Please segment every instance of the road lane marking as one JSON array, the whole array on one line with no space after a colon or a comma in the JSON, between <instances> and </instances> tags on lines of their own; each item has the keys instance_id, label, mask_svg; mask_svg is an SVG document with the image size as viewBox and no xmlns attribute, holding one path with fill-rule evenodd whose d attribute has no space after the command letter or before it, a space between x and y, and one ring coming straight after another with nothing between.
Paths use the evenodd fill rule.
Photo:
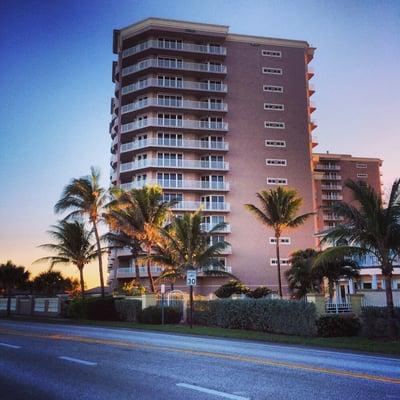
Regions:
<instances>
[{"instance_id":1,"label":"road lane marking","mask_svg":"<svg viewBox=\"0 0 400 400\"><path fill-rule=\"evenodd\" d=\"M111 339L101 339L78 336L59 334L39 334L24 332L16 330L0 329L0 333L5 334L39 338L43 339L73 341L83 343L108 345L136 349L143 349L181 353L214 358L251 363L261 365L286 368L345 377L355 378L379 382L390 383L400 385L400 378L378 375L374 375L365 373L346 370L340 370L320 367L304 364L299 364L275 360L264 358L265 359L248 356L242 356L223 353L219 353L162 346L147 344L142 344Z\"/></svg>"},{"instance_id":2,"label":"road lane marking","mask_svg":"<svg viewBox=\"0 0 400 400\"><path fill-rule=\"evenodd\" d=\"M20 349L21 347L22 346L13 345L5 343L0 343L0 347L1 346L14 349Z\"/></svg>"},{"instance_id":3,"label":"road lane marking","mask_svg":"<svg viewBox=\"0 0 400 400\"><path fill-rule=\"evenodd\" d=\"M177 383L176 386L194 390L205 393L210 394L221 397L233 400L249 400L249 398L236 395L218 391L194 385L183 383Z\"/></svg>"},{"instance_id":4,"label":"road lane marking","mask_svg":"<svg viewBox=\"0 0 400 400\"><path fill-rule=\"evenodd\" d=\"M89 366L96 366L97 364L96 362L92 362L79 359L71 357L65 356L60 356L57 358L64 360L81 364Z\"/></svg>"}]
</instances>

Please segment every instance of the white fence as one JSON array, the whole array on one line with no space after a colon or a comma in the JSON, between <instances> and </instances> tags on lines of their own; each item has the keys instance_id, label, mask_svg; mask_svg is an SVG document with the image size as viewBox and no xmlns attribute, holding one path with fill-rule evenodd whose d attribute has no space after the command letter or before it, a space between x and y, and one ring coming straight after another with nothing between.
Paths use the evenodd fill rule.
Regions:
<instances>
[{"instance_id":1,"label":"white fence","mask_svg":"<svg viewBox=\"0 0 400 400\"><path fill-rule=\"evenodd\" d=\"M0 298L0 311L6 311L7 309L7 303L8 299L6 298ZM11 312L15 312L16 310L16 300L17 299L13 298L11 300Z\"/></svg>"},{"instance_id":2,"label":"white fence","mask_svg":"<svg viewBox=\"0 0 400 400\"><path fill-rule=\"evenodd\" d=\"M329 314L330 313L337 313L335 314L342 313L352 312L351 302L347 300L348 301L338 301L330 299L328 299L325 303L325 312Z\"/></svg>"}]
</instances>

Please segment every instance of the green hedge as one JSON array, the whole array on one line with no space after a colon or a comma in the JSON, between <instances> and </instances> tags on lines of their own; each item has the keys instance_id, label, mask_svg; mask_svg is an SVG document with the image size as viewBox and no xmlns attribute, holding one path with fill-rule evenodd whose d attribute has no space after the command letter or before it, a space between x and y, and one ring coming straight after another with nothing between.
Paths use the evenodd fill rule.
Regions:
<instances>
[{"instance_id":1,"label":"green hedge","mask_svg":"<svg viewBox=\"0 0 400 400\"><path fill-rule=\"evenodd\" d=\"M194 302L194 312L193 319L195 324L210 326L216 326L225 328L255 330L276 333L309 336L316 334L316 322L317 316L314 304L301 301L264 299L246 299L238 300L220 299L222 300L204 301L198 301Z\"/></svg>"},{"instance_id":2,"label":"green hedge","mask_svg":"<svg viewBox=\"0 0 400 400\"><path fill-rule=\"evenodd\" d=\"M363 307L361 316L362 324L362 334L370 338L389 337L389 322L388 315L386 307ZM394 323L396 327L396 336L400 338L400 308L396 307L394 310Z\"/></svg>"},{"instance_id":3,"label":"green hedge","mask_svg":"<svg viewBox=\"0 0 400 400\"><path fill-rule=\"evenodd\" d=\"M123 321L134 322L134 323L138 322L140 313L142 308L142 303L140 300L132 299L116 299L114 305L115 303L115 308L119 319Z\"/></svg>"},{"instance_id":4,"label":"green hedge","mask_svg":"<svg viewBox=\"0 0 400 400\"><path fill-rule=\"evenodd\" d=\"M72 318L82 319L101 320L106 320L115 321L119 319L115 308L114 301L114 297L105 297L104 299L100 297L89 297L91 298L77 299L72 300L69 306L68 311L68 316Z\"/></svg>"},{"instance_id":5,"label":"green hedge","mask_svg":"<svg viewBox=\"0 0 400 400\"><path fill-rule=\"evenodd\" d=\"M146 324L162 324L162 311L161 307L157 306L151 306L142 310L139 316L139 322ZM181 314L179 310L173 307L164 307L164 324L175 324L181 322Z\"/></svg>"},{"instance_id":6,"label":"green hedge","mask_svg":"<svg viewBox=\"0 0 400 400\"><path fill-rule=\"evenodd\" d=\"M361 328L361 322L356 316L352 315L324 315L319 318L316 323L317 325L317 332L318 336L327 337L340 337L357 336Z\"/></svg>"}]
</instances>

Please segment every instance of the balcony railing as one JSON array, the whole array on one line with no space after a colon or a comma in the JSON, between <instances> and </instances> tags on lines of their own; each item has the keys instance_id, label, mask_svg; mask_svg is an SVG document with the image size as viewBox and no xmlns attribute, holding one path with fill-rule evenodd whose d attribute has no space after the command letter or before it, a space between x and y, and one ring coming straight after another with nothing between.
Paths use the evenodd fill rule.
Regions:
<instances>
[{"instance_id":1,"label":"balcony railing","mask_svg":"<svg viewBox=\"0 0 400 400\"><path fill-rule=\"evenodd\" d=\"M343 221L343 217L334 215L324 214L323 216L323 220L326 221Z\"/></svg>"},{"instance_id":2,"label":"balcony railing","mask_svg":"<svg viewBox=\"0 0 400 400\"><path fill-rule=\"evenodd\" d=\"M136 189L140 189L147 185L160 185L164 189L171 189L194 190L204 190L208 191L212 190L219 191L229 191L229 182L207 182L195 180L166 180L168 179L160 180L154 179L152 180L145 180L121 184L120 187L125 190Z\"/></svg>"},{"instance_id":3,"label":"balcony railing","mask_svg":"<svg viewBox=\"0 0 400 400\"><path fill-rule=\"evenodd\" d=\"M163 147L170 148L189 149L212 150L218 150L225 151L229 150L229 143L222 141L205 141L197 140L175 139L153 138L148 138L150 139L141 140L125 143L121 145L121 152L127 152L145 148L150 147Z\"/></svg>"},{"instance_id":4,"label":"balcony railing","mask_svg":"<svg viewBox=\"0 0 400 400\"><path fill-rule=\"evenodd\" d=\"M123 58L139 53L151 48L171 50L187 52L207 54L216 55L226 55L226 49L225 47L209 45L201 45L190 43L171 42L167 42L155 40L150 40L143 42L124 50L122 53Z\"/></svg>"},{"instance_id":5,"label":"balcony railing","mask_svg":"<svg viewBox=\"0 0 400 400\"><path fill-rule=\"evenodd\" d=\"M136 276L136 272L135 267L121 267L117 269L116 273L116 277L119 278L129 278L134 277ZM152 266L150 267L152 274L156 275L160 275L161 274L163 270L161 266ZM139 272L140 276L147 276L147 267L145 266L139 266Z\"/></svg>"},{"instance_id":6,"label":"balcony railing","mask_svg":"<svg viewBox=\"0 0 400 400\"><path fill-rule=\"evenodd\" d=\"M341 175L333 175L329 174L325 174L322 176L322 180L341 180Z\"/></svg>"},{"instance_id":7,"label":"balcony railing","mask_svg":"<svg viewBox=\"0 0 400 400\"><path fill-rule=\"evenodd\" d=\"M218 170L229 171L229 163L221 161L214 161L192 160L176 160L166 159L150 158L148 159L142 160L126 163L121 164L120 169L120 173L125 172L132 171L140 169L152 167L167 168L192 169L207 170Z\"/></svg>"},{"instance_id":8,"label":"balcony railing","mask_svg":"<svg viewBox=\"0 0 400 400\"><path fill-rule=\"evenodd\" d=\"M217 83L201 82L180 80L182 81L172 80L163 80L155 78L147 78L147 79L122 87L121 91L123 95L135 92L139 90L151 87L164 88L168 88L188 90L211 92L223 93L227 92L227 84Z\"/></svg>"},{"instance_id":9,"label":"balcony railing","mask_svg":"<svg viewBox=\"0 0 400 400\"><path fill-rule=\"evenodd\" d=\"M195 101L175 99L149 98L147 98L142 100L122 106L121 113L123 114L143 109L151 106L171 108L188 109L194 110L215 111L227 111L227 103L218 103L202 101Z\"/></svg>"},{"instance_id":10,"label":"balcony railing","mask_svg":"<svg viewBox=\"0 0 400 400\"><path fill-rule=\"evenodd\" d=\"M316 169L321 170L333 170L337 171L341 169L341 166L337 164L317 164L316 167Z\"/></svg>"},{"instance_id":11,"label":"balcony railing","mask_svg":"<svg viewBox=\"0 0 400 400\"><path fill-rule=\"evenodd\" d=\"M321 185L322 190L334 190L338 191L342 190L342 185Z\"/></svg>"},{"instance_id":12,"label":"balcony railing","mask_svg":"<svg viewBox=\"0 0 400 400\"><path fill-rule=\"evenodd\" d=\"M216 65L208 63L200 63L186 62L178 60L167 60L152 58L149 59L143 60L137 63L122 69L122 76L126 76L149 68L156 68L171 69L185 71L203 72L212 73L224 74L228 71L225 65Z\"/></svg>"},{"instance_id":13,"label":"balcony railing","mask_svg":"<svg viewBox=\"0 0 400 400\"><path fill-rule=\"evenodd\" d=\"M217 224L206 223L202 223L201 226L201 228L202 230L207 232L214 228ZM229 224L227 224L222 228L214 232L218 232L229 233L231 232L231 228Z\"/></svg>"},{"instance_id":14,"label":"balcony railing","mask_svg":"<svg viewBox=\"0 0 400 400\"><path fill-rule=\"evenodd\" d=\"M171 208L174 210L191 211L195 211L200 208L204 211L230 211L230 204L228 203L216 202L210 202L188 201L183 201L176 204Z\"/></svg>"},{"instance_id":15,"label":"balcony railing","mask_svg":"<svg viewBox=\"0 0 400 400\"><path fill-rule=\"evenodd\" d=\"M228 123L224 122L216 122L196 120L175 119L159 118L148 118L140 120L125 124L121 126L121 133L125 133L152 126L159 127L166 127L184 129L206 130L219 131L228 131Z\"/></svg>"},{"instance_id":16,"label":"balcony railing","mask_svg":"<svg viewBox=\"0 0 400 400\"><path fill-rule=\"evenodd\" d=\"M322 195L322 199L325 200L343 200L343 196L341 195Z\"/></svg>"},{"instance_id":17,"label":"balcony railing","mask_svg":"<svg viewBox=\"0 0 400 400\"><path fill-rule=\"evenodd\" d=\"M207 267L202 267L198 269L199 274L200 273L211 272L221 272L232 273L232 267L230 266L205 266Z\"/></svg>"}]
</instances>

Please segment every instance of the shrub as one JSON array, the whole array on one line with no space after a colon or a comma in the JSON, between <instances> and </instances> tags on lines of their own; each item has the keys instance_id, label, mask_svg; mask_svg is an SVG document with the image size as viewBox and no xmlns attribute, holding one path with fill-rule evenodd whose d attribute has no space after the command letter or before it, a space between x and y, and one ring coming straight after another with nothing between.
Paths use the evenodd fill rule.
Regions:
<instances>
[{"instance_id":1,"label":"shrub","mask_svg":"<svg viewBox=\"0 0 400 400\"><path fill-rule=\"evenodd\" d=\"M139 286L137 282L135 280L130 282L123 284L121 290L123 294L130 296L141 296L146 293L146 288L143 286Z\"/></svg>"},{"instance_id":2,"label":"shrub","mask_svg":"<svg viewBox=\"0 0 400 400\"><path fill-rule=\"evenodd\" d=\"M245 294L249 292L249 288L246 286L241 282L237 280L230 280L229 282L225 284L220 286L215 292L215 295L219 298L227 298L229 297L233 294Z\"/></svg>"},{"instance_id":3,"label":"shrub","mask_svg":"<svg viewBox=\"0 0 400 400\"><path fill-rule=\"evenodd\" d=\"M258 287L252 291L250 291L245 295L248 297L256 299L260 298L265 297L271 294L272 292L268 287L264 286L259 286L261 287Z\"/></svg>"},{"instance_id":4,"label":"shrub","mask_svg":"<svg viewBox=\"0 0 400 400\"><path fill-rule=\"evenodd\" d=\"M141 311L139 315L139 322L147 324L162 324L162 311L161 307L155 306L151 306ZM172 307L164 307L164 323L169 324L175 324L180 322L181 318L181 313L176 308Z\"/></svg>"},{"instance_id":5,"label":"shrub","mask_svg":"<svg viewBox=\"0 0 400 400\"><path fill-rule=\"evenodd\" d=\"M318 336L327 337L333 337L356 336L359 332L361 328L361 324L359 319L353 315L324 315L319 318L316 323L317 325L317 332Z\"/></svg>"},{"instance_id":6,"label":"shrub","mask_svg":"<svg viewBox=\"0 0 400 400\"><path fill-rule=\"evenodd\" d=\"M389 336L389 321L386 307L363 307L361 316L363 328L362 334L370 338L383 338ZM399 337L400 335L400 308L396 307L394 310L394 315L396 330L396 336Z\"/></svg>"},{"instance_id":7,"label":"shrub","mask_svg":"<svg viewBox=\"0 0 400 400\"><path fill-rule=\"evenodd\" d=\"M104 299L100 297L89 297L91 298L77 299L72 300L69 307L68 314L71 318L85 319L98 320L118 320L118 316L115 308L114 301L114 297L105 297Z\"/></svg>"},{"instance_id":8,"label":"shrub","mask_svg":"<svg viewBox=\"0 0 400 400\"><path fill-rule=\"evenodd\" d=\"M316 310L314 304L300 301L292 301L277 299L262 299L252 299L234 300L228 299L208 301L198 301L194 302L194 322L200 325L253 330L275 333L310 336L316 334Z\"/></svg>"},{"instance_id":9,"label":"shrub","mask_svg":"<svg viewBox=\"0 0 400 400\"><path fill-rule=\"evenodd\" d=\"M134 322L134 323L138 322L140 313L142 308L142 303L140 300L128 299L116 299L114 305L115 303L115 308L119 319L123 321Z\"/></svg>"}]
</instances>

